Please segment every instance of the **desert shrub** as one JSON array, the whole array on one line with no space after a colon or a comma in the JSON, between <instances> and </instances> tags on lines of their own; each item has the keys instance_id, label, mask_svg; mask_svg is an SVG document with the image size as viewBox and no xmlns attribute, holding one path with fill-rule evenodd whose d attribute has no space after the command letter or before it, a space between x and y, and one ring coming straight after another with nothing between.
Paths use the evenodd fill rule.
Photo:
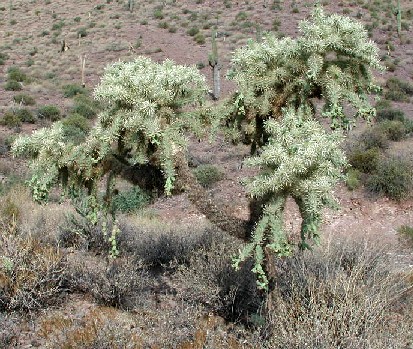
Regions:
<instances>
[{"instance_id":1,"label":"desert shrub","mask_svg":"<svg viewBox=\"0 0 413 349\"><path fill-rule=\"evenodd\" d=\"M143 207L149 203L150 199L150 195L137 186L126 190L128 191L120 192L113 198L112 207L115 212L119 212L128 213Z\"/></svg>"},{"instance_id":2,"label":"desert shrub","mask_svg":"<svg viewBox=\"0 0 413 349\"><path fill-rule=\"evenodd\" d=\"M382 149L386 149L389 147L389 143L387 135L380 127L372 127L367 130L360 136L360 140L366 149L375 148Z\"/></svg>"},{"instance_id":3,"label":"desert shrub","mask_svg":"<svg viewBox=\"0 0 413 349\"><path fill-rule=\"evenodd\" d=\"M129 309L134 307L144 300L144 292L149 290L151 283L147 270L142 263L132 258L126 257L118 257L117 259L107 261L104 259L91 257L85 253L81 252L77 252L68 259L67 276L68 287L73 292L80 292L92 295L99 304Z\"/></svg>"},{"instance_id":4,"label":"desert shrub","mask_svg":"<svg viewBox=\"0 0 413 349\"><path fill-rule=\"evenodd\" d=\"M27 77L25 73L21 71L18 67L13 67L15 66L8 68L7 73L7 79L10 81L24 82L27 81Z\"/></svg>"},{"instance_id":5,"label":"desert shrub","mask_svg":"<svg viewBox=\"0 0 413 349\"><path fill-rule=\"evenodd\" d=\"M58 296L63 290L65 263L63 256L56 248L49 246L44 246L31 236L20 236L14 232L7 231L7 227L2 227L0 235L0 281L1 285L0 292L0 310L5 311L19 310L28 311L42 307L56 302Z\"/></svg>"},{"instance_id":6,"label":"desert shrub","mask_svg":"<svg viewBox=\"0 0 413 349\"><path fill-rule=\"evenodd\" d=\"M203 164L205 165L200 165L196 168L193 171L198 181L201 185L205 187L209 187L213 184L223 179L223 173L216 166L208 164Z\"/></svg>"},{"instance_id":7,"label":"desert shrub","mask_svg":"<svg viewBox=\"0 0 413 349\"><path fill-rule=\"evenodd\" d=\"M63 135L66 142L71 142L75 144L78 144L84 141L86 138L87 133L86 133L81 129L77 127L69 125L64 125L63 128Z\"/></svg>"},{"instance_id":8,"label":"desert shrub","mask_svg":"<svg viewBox=\"0 0 413 349\"><path fill-rule=\"evenodd\" d=\"M364 173L371 173L375 171L377 167L380 157L380 150L377 148L370 148L366 150L365 149L356 147L356 148L352 150L348 156L349 163L356 169Z\"/></svg>"},{"instance_id":9,"label":"desert shrub","mask_svg":"<svg viewBox=\"0 0 413 349\"><path fill-rule=\"evenodd\" d=\"M20 82L12 80L10 80L5 83L5 87L4 87L6 91L21 91L22 89L22 84Z\"/></svg>"},{"instance_id":10,"label":"desert shrub","mask_svg":"<svg viewBox=\"0 0 413 349\"><path fill-rule=\"evenodd\" d=\"M209 249L214 240L222 240L218 233L207 228L197 230L186 227L176 227L171 231L164 229L166 228L153 227L137 228L131 225L127 222L123 222L121 226L122 233L119 237L119 249L128 254L132 254L142 261L153 270L158 270L161 268L167 268L172 271L179 265L188 264L191 257L197 251L201 251L205 249Z\"/></svg>"},{"instance_id":11,"label":"desert shrub","mask_svg":"<svg viewBox=\"0 0 413 349\"><path fill-rule=\"evenodd\" d=\"M13 97L13 100L17 103L28 106L30 105L34 105L36 103L34 98L26 94L18 94Z\"/></svg>"},{"instance_id":12,"label":"desert shrub","mask_svg":"<svg viewBox=\"0 0 413 349\"><path fill-rule=\"evenodd\" d=\"M231 257L236 253L236 249L239 245L219 235L210 245L192 254L189 259L188 263L179 265L177 271L172 278L181 284L179 297L181 297L190 304L202 304L209 310L231 321L240 321L249 325L259 313L263 304L263 293L258 290L254 275L250 270L253 268L252 261L247 262L237 272L231 265L232 260Z\"/></svg>"},{"instance_id":13,"label":"desert shrub","mask_svg":"<svg viewBox=\"0 0 413 349\"><path fill-rule=\"evenodd\" d=\"M164 19L164 15L162 11L162 9L158 8L156 8L153 14L153 16L154 18L159 20Z\"/></svg>"},{"instance_id":14,"label":"desert shrub","mask_svg":"<svg viewBox=\"0 0 413 349\"><path fill-rule=\"evenodd\" d=\"M63 93L64 97L68 98L73 97L78 95L82 95L87 93L87 90L83 87L77 84L68 84L63 86Z\"/></svg>"},{"instance_id":15,"label":"desert shrub","mask_svg":"<svg viewBox=\"0 0 413 349\"><path fill-rule=\"evenodd\" d=\"M399 141L405 137L406 135L406 128L403 122L402 121L394 120L386 120L377 125L387 136L388 138L389 139L393 141Z\"/></svg>"},{"instance_id":16,"label":"desert shrub","mask_svg":"<svg viewBox=\"0 0 413 349\"><path fill-rule=\"evenodd\" d=\"M4 313L0 313L0 322L2 325L0 328L0 343L2 343L4 349L10 348L17 347L18 343L17 345L20 330L19 325L21 325L19 317L15 314Z\"/></svg>"},{"instance_id":17,"label":"desert shrub","mask_svg":"<svg viewBox=\"0 0 413 349\"><path fill-rule=\"evenodd\" d=\"M84 27L80 28L77 31L77 36L81 38L86 37L87 35L87 29Z\"/></svg>"},{"instance_id":18,"label":"desert shrub","mask_svg":"<svg viewBox=\"0 0 413 349\"><path fill-rule=\"evenodd\" d=\"M409 342L409 332L407 323L398 325L400 318L395 319L393 314L395 302L402 301L404 292L407 288L405 280L394 272L391 261L383 249L374 244L356 240L347 242L335 237L329 244L313 251L298 254L291 258L276 261L277 277L275 283L266 325L262 331L268 331L270 338L268 347L288 349L299 348L316 348L320 349L339 348L351 349L384 348L401 348Z\"/></svg>"},{"instance_id":19,"label":"desert shrub","mask_svg":"<svg viewBox=\"0 0 413 349\"><path fill-rule=\"evenodd\" d=\"M60 110L57 106L53 105L47 105L40 107L37 111L37 117L40 119L46 119L52 121L56 121L60 119L61 118L61 114Z\"/></svg>"},{"instance_id":20,"label":"desert shrub","mask_svg":"<svg viewBox=\"0 0 413 349\"><path fill-rule=\"evenodd\" d=\"M91 105L87 103L81 102L76 102L72 109L71 110L72 113L80 115L88 119L92 119L92 118L96 117L97 113L96 108L95 108Z\"/></svg>"},{"instance_id":21,"label":"desert shrub","mask_svg":"<svg viewBox=\"0 0 413 349\"><path fill-rule=\"evenodd\" d=\"M8 59L8 55L6 53L0 52L0 65L4 65L5 61Z\"/></svg>"},{"instance_id":22,"label":"desert shrub","mask_svg":"<svg viewBox=\"0 0 413 349\"><path fill-rule=\"evenodd\" d=\"M0 124L8 127L9 128L13 128L21 126L22 122L18 115L11 111L7 111L3 116L1 120L0 119Z\"/></svg>"},{"instance_id":23,"label":"desert shrub","mask_svg":"<svg viewBox=\"0 0 413 349\"><path fill-rule=\"evenodd\" d=\"M206 40L204 35L201 33L197 33L194 37L194 39L197 44L201 45L205 44Z\"/></svg>"},{"instance_id":24,"label":"desert shrub","mask_svg":"<svg viewBox=\"0 0 413 349\"><path fill-rule=\"evenodd\" d=\"M187 34L194 37L196 35L200 32L198 27L191 27L187 32Z\"/></svg>"},{"instance_id":25,"label":"desert shrub","mask_svg":"<svg viewBox=\"0 0 413 349\"><path fill-rule=\"evenodd\" d=\"M346 178L346 182L345 180L346 185L349 190L353 190L359 188L361 184L361 173L359 170L352 168L347 171Z\"/></svg>"},{"instance_id":26,"label":"desert shrub","mask_svg":"<svg viewBox=\"0 0 413 349\"><path fill-rule=\"evenodd\" d=\"M53 31L57 31L62 29L63 28L65 24L64 21L60 20L59 22L53 24L52 29Z\"/></svg>"},{"instance_id":27,"label":"desert shrub","mask_svg":"<svg viewBox=\"0 0 413 349\"><path fill-rule=\"evenodd\" d=\"M67 127L75 128L79 129L86 134L89 130L90 126L87 119L83 116L79 114L71 114L62 120L62 124Z\"/></svg>"},{"instance_id":28,"label":"desert shrub","mask_svg":"<svg viewBox=\"0 0 413 349\"><path fill-rule=\"evenodd\" d=\"M378 162L374 174L371 175L367 182L367 186L370 191L374 193L383 194L392 199L397 200L401 200L407 197L410 193L412 186L412 166L407 160L396 157L390 157L382 159Z\"/></svg>"},{"instance_id":29,"label":"desert shrub","mask_svg":"<svg viewBox=\"0 0 413 349\"><path fill-rule=\"evenodd\" d=\"M413 227L408 225L403 225L398 229L398 233L401 238L401 239L405 241L413 246Z\"/></svg>"},{"instance_id":30,"label":"desert shrub","mask_svg":"<svg viewBox=\"0 0 413 349\"><path fill-rule=\"evenodd\" d=\"M409 96L413 96L413 85L407 81L403 81L395 77L392 77L387 80L386 87L387 85L388 89L385 94L385 97L390 100L396 101L400 101L404 102L409 101Z\"/></svg>"},{"instance_id":31,"label":"desert shrub","mask_svg":"<svg viewBox=\"0 0 413 349\"><path fill-rule=\"evenodd\" d=\"M404 121L405 117L405 115L403 111L399 109L387 108L382 108L377 110L377 114L376 117L377 121L391 120Z\"/></svg>"},{"instance_id":32,"label":"desert shrub","mask_svg":"<svg viewBox=\"0 0 413 349\"><path fill-rule=\"evenodd\" d=\"M36 119L32 112L29 109L25 108L20 108L15 111L15 113L22 122L31 123L35 123Z\"/></svg>"},{"instance_id":33,"label":"desert shrub","mask_svg":"<svg viewBox=\"0 0 413 349\"><path fill-rule=\"evenodd\" d=\"M134 349L142 347L142 342L140 338L139 327L136 322L130 314L108 307L99 306L83 312L82 316L76 318L60 312L49 313L47 317L43 318L39 326L38 334L45 342L45 349L67 348L74 349Z\"/></svg>"}]
</instances>

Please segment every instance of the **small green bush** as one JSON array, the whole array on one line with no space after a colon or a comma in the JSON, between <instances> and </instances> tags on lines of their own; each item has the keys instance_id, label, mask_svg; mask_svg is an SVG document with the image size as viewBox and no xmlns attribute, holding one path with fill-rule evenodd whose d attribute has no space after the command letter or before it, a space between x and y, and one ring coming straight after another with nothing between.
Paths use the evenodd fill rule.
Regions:
<instances>
[{"instance_id":1,"label":"small green bush","mask_svg":"<svg viewBox=\"0 0 413 349\"><path fill-rule=\"evenodd\" d=\"M389 140L395 141L399 141L405 137L406 135L406 128L403 122L396 120L386 120L382 122L377 126L387 135L387 136Z\"/></svg>"},{"instance_id":2,"label":"small green bush","mask_svg":"<svg viewBox=\"0 0 413 349\"><path fill-rule=\"evenodd\" d=\"M349 190L354 190L360 187L361 183L361 173L359 170L352 168L348 170L346 176L346 185Z\"/></svg>"},{"instance_id":3,"label":"small green bush","mask_svg":"<svg viewBox=\"0 0 413 349\"><path fill-rule=\"evenodd\" d=\"M0 65L4 65L5 61L8 59L8 55L5 53L0 52Z\"/></svg>"},{"instance_id":4,"label":"small green bush","mask_svg":"<svg viewBox=\"0 0 413 349\"><path fill-rule=\"evenodd\" d=\"M238 21L245 21L248 17L248 15L243 11L242 11L238 13L235 18Z\"/></svg>"},{"instance_id":5,"label":"small green bush","mask_svg":"<svg viewBox=\"0 0 413 349\"><path fill-rule=\"evenodd\" d=\"M158 8L156 9L155 10L153 14L154 18L159 20L164 19L164 15L162 11L162 9Z\"/></svg>"},{"instance_id":6,"label":"small green bush","mask_svg":"<svg viewBox=\"0 0 413 349\"><path fill-rule=\"evenodd\" d=\"M194 169L193 172L197 179L200 184L205 187L209 187L213 184L223 179L223 174L216 166L208 164L204 164L206 165L201 165Z\"/></svg>"},{"instance_id":7,"label":"small green bush","mask_svg":"<svg viewBox=\"0 0 413 349\"><path fill-rule=\"evenodd\" d=\"M387 108L382 108L384 109L379 109L378 108L376 117L377 121L389 120L393 120L404 121L405 117L405 115L403 111L399 109Z\"/></svg>"},{"instance_id":8,"label":"small green bush","mask_svg":"<svg viewBox=\"0 0 413 349\"><path fill-rule=\"evenodd\" d=\"M83 28L78 29L77 34L77 36L82 38L87 36L87 29L85 27L81 27Z\"/></svg>"},{"instance_id":9,"label":"small green bush","mask_svg":"<svg viewBox=\"0 0 413 349\"><path fill-rule=\"evenodd\" d=\"M18 68L13 66L14 67L10 67L7 71L7 79L10 81L24 82L27 81L27 75Z\"/></svg>"},{"instance_id":10,"label":"small green bush","mask_svg":"<svg viewBox=\"0 0 413 349\"><path fill-rule=\"evenodd\" d=\"M78 114L88 119L92 119L92 118L96 117L97 113L95 109L96 108L94 108L88 104L84 103L76 103L72 109L71 112L75 114Z\"/></svg>"},{"instance_id":11,"label":"small green bush","mask_svg":"<svg viewBox=\"0 0 413 349\"><path fill-rule=\"evenodd\" d=\"M5 87L4 87L6 91L21 91L22 89L22 84L19 82L14 80L10 80L6 82Z\"/></svg>"},{"instance_id":12,"label":"small green bush","mask_svg":"<svg viewBox=\"0 0 413 349\"><path fill-rule=\"evenodd\" d=\"M63 93L64 97L68 98L87 93L87 90L83 87L81 85L75 84L70 84L63 86Z\"/></svg>"},{"instance_id":13,"label":"small green bush","mask_svg":"<svg viewBox=\"0 0 413 349\"><path fill-rule=\"evenodd\" d=\"M197 44L201 45L205 44L206 40L204 35L201 33L197 33L194 37L194 39Z\"/></svg>"},{"instance_id":14,"label":"small green bush","mask_svg":"<svg viewBox=\"0 0 413 349\"><path fill-rule=\"evenodd\" d=\"M390 157L382 160L378 163L374 174L367 180L367 187L372 193L383 194L390 198L398 201L407 198L411 190L413 181L412 176L412 168L411 164L402 158L394 157Z\"/></svg>"},{"instance_id":15,"label":"small green bush","mask_svg":"<svg viewBox=\"0 0 413 349\"><path fill-rule=\"evenodd\" d=\"M371 173L375 171L377 167L380 157L380 150L377 148L370 148L366 150L362 148L356 148L348 155L349 163L356 169L364 173Z\"/></svg>"},{"instance_id":16,"label":"small green bush","mask_svg":"<svg viewBox=\"0 0 413 349\"><path fill-rule=\"evenodd\" d=\"M389 146L388 138L386 133L379 127L372 127L367 130L361 135L360 139L361 141L364 145L365 149L376 148L383 149L387 149Z\"/></svg>"},{"instance_id":17,"label":"small green bush","mask_svg":"<svg viewBox=\"0 0 413 349\"><path fill-rule=\"evenodd\" d=\"M77 128L86 133L89 131L90 127L88 122L86 118L83 116L79 114L70 114L70 115L63 119L62 123L64 126Z\"/></svg>"},{"instance_id":18,"label":"small green bush","mask_svg":"<svg viewBox=\"0 0 413 349\"><path fill-rule=\"evenodd\" d=\"M0 121L1 124L10 128L13 128L21 126L22 122L18 116L14 113L10 111L9 111L5 113Z\"/></svg>"},{"instance_id":19,"label":"small green bush","mask_svg":"<svg viewBox=\"0 0 413 349\"><path fill-rule=\"evenodd\" d=\"M61 118L61 114L60 110L57 106L53 105L47 105L40 107L37 111L37 117L40 119L46 119L52 121L56 121L60 119Z\"/></svg>"},{"instance_id":20,"label":"small green bush","mask_svg":"<svg viewBox=\"0 0 413 349\"><path fill-rule=\"evenodd\" d=\"M28 106L29 105L33 105L36 103L34 98L26 94L18 94L13 97L13 100L17 103Z\"/></svg>"},{"instance_id":21,"label":"small green bush","mask_svg":"<svg viewBox=\"0 0 413 349\"><path fill-rule=\"evenodd\" d=\"M409 101L409 96L413 96L413 86L410 82L403 81L395 77L390 77L387 81L386 85L388 89L386 93L385 92L385 97L390 100L396 101L407 102Z\"/></svg>"},{"instance_id":22,"label":"small green bush","mask_svg":"<svg viewBox=\"0 0 413 349\"><path fill-rule=\"evenodd\" d=\"M402 225L398 230L398 232L401 238L413 246L413 227L408 225Z\"/></svg>"},{"instance_id":23,"label":"small green bush","mask_svg":"<svg viewBox=\"0 0 413 349\"><path fill-rule=\"evenodd\" d=\"M129 190L124 192L121 192L114 196L112 203L112 207L115 212L119 212L128 213L143 207L148 204L150 200L150 196L143 190L136 186Z\"/></svg>"},{"instance_id":24,"label":"small green bush","mask_svg":"<svg viewBox=\"0 0 413 349\"><path fill-rule=\"evenodd\" d=\"M188 35L193 36L197 35L199 32L199 28L195 27L191 27L193 28L190 28L187 32Z\"/></svg>"},{"instance_id":25,"label":"small green bush","mask_svg":"<svg viewBox=\"0 0 413 349\"><path fill-rule=\"evenodd\" d=\"M53 24L52 29L54 31L61 30L65 24L64 21L60 21L58 22Z\"/></svg>"},{"instance_id":26,"label":"small green bush","mask_svg":"<svg viewBox=\"0 0 413 349\"><path fill-rule=\"evenodd\" d=\"M16 110L15 113L19 118L22 122L31 123L35 123L36 121L36 119L32 112L28 109L26 108L23 108Z\"/></svg>"}]
</instances>

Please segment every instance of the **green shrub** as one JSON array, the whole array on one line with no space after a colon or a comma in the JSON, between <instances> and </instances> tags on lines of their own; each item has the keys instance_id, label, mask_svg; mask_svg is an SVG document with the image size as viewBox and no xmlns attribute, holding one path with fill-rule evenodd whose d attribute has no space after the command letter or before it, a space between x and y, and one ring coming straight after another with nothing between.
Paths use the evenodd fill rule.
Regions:
<instances>
[{"instance_id":1,"label":"green shrub","mask_svg":"<svg viewBox=\"0 0 413 349\"><path fill-rule=\"evenodd\" d=\"M28 106L29 105L33 105L36 103L34 98L26 94L18 94L13 97L13 100L17 103Z\"/></svg>"},{"instance_id":2,"label":"green shrub","mask_svg":"<svg viewBox=\"0 0 413 349\"><path fill-rule=\"evenodd\" d=\"M54 31L61 30L65 24L64 21L62 21L62 20L58 22L53 24L52 29Z\"/></svg>"},{"instance_id":3,"label":"green shrub","mask_svg":"<svg viewBox=\"0 0 413 349\"><path fill-rule=\"evenodd\" d=\"M406 128L403 122L396 120L386 120L377 125L387 136L388 138L389 139L393 141L399 141L405 137L406 135Z\"/></svg>"},{"instance_id":4,"label":"green shrub","mask_svg":"<svg viewBox=\"0 0 413 349\"><path fill-rule=\"evenodd\" d=\"M378 127L372 127L367 130L361 135L360 140L364 145L365 149L376 148L383 149L387 149L389 146L388 138L386 133L381 129Z\"/></svg>"},{"instance_id":5,"label":"green shrub","mask_svg":"<svg viewBox=\"0 0 413 349\"><path fill-rule=\"evenodd\" d=\"M0 65L4 65L5 61L8 59L8 55L5 53L0 52Z\"/></svg>"},{"instance_id":6,"label":"green shrub","mask_svg":"<svg viewBox=\"0 0 413 349\"><path fill-rule=\"evenodd\" d=\"M360 148L356 148L350 153L348 157L349 159L349 163L356 169L364 173L371 173L375 171L377 167L380 157L380 150L377 148L371 148L367 149Z\"/></svg>"},{"instance_id":7,"label":"green shrub","mask_svg":"<svg viewBox=\"0 0 413 349\"><path fill-rule=\"evenodd\" d=\"M10 67L7 71L8 77L7 77L9 81L12 81L23 82L27 81L27 78L26 74L21 71L18 67Z\"/></svg>"},{"instance_id":8,"label":"green shrub","mask_svg":"<svg viewBox=\"0 0 413 349\"><path fill-rule=\"evenodd\" d=\"M77 36L82 38L87 36L87 29L84 27L80 28L77 31Z\"/></svg>"},{"instance_id":9,"label":"green shrub","mask_svg":"<svg viewBox=\"0 0 413 349\"><path fill-rule=\"evenodd\" d=\"M204 164L206 165L201 165L194 169L193 172L197 179L200 184L205 187L209 187L213 184L223 179L223 174L216 166L208 164Z\"/></svg>"},{"instance_id":10,"label":"green shrub","mask_svg":"<svg viewBox=\"0 0 413 349\"><path fill-rule=\"evenodd\" d=\"M191 27L193 28L190 28L187 32L188 35L193 36L197 35L199 32L199 28L195 27Z\"/></svg>"},{"instance_id":11,"label":"green shrub","mask_svg":"<svg viewBox=\"0 0 413 349\"><path fill-rule=\"evenodd\" d=\"M136 186L124 192L121 192L114 196L112 203L112 207L115 212L121 212L125 213L134 211L148 204L150 200L150 196L143 190Z\"/></svg>"},{"instance_id":12,"label":"green shrub","mask_svg":"<svg viewBox=\"0 0 413 349\"><path fill-rule=\"evenodd\" d=\"M46 119L52 121L56 121L60 119L61 118L61 114L60 110L57 106L53 105L47 105L40 107L37 111L37 117L40 119Z\"/></svg>"},{"instance_id":13,"label":"green shrub","mask_svg":"<svg viewBox=\"0 0 413 349\"><path fill-rule=\"evenodd\" d=\"M204 35L201 33L197 33L194 37L195 42L200 45L205 44L206 40Z\"/></svg>"},{"instance_id":14,"label":"green shrub","mask_svg":"<svg viewBox=\"0 0 413 349\"><path fill-rule=\"evenodd\" d=\"M153 15L155 19L164 19L164 15L162 11L162 9L158 8L154 11Z\"/></svg>"},{"instance_id":15,"label":"green shrub","mask_svg":"<svg viewBox=\"0 0 413 349\"><path fill-rule=\"evenodd\" d=\"M35 123L36 121L36 119L32 112L28 109L26 108L23 108L16 110L15 113L19 118L22 122L31 123Z\"/></svg>"},{"instance_id":16,"label":"green shrub","mask_svg":"<svg viewBox=\"0 0 413 349\"><path fill-rule=\"evenodd\" d=\"M19 82L14 80L10 80L6 82L5 87L4 87L6 91L21 91L22 89L22 84Z\"/></svg>"},{"instance_id":17,"label":"green shrub","mask_svg":"<svg viewBox=\"0 0 413 349\"><path fill-rule=\"evenodd\" d=\"M81 115L82 116L88 119L90 119L94 118L97 114L96 109L89 105L90 104L82 103L76 103L72 109L71 110L72 113Z\"/></svg>"},{"instance_id":18,"label":"green shrub","mask_svg":"<svg viewBox=\"0 0 413 349\"><path fill-rule=\"evenodd\" d=\"M235 18L238 21L245 21L248 17L248 15L243 11L242 11L238 13Z\"/></svg>"},{"instance_id":19,"label":"green shrub","mask_svg":"<svg viewBox=\"0 0 413 349\"><path fill-rule=\"evenodd\" d=\"M402 225L398 230L399 236L404 240L413 246L413 227L408 225Z\"/></svg>"},{"instance_id":20,"label":"green shrub","mask_svg":"<svg viewBox=\"0 0 413 349\"><path fill-rule=\"evenodd\" d=\"M89 131L90 127L88 122L86 118L83 116L79 114L70 114L70 115L63 119L62 123L64 126L71 127L75 127L81 130L86 133Z\"/></svg>"},{"instance_id":21,"label":"green shrub","mask_svg":"<svg viewBox=\"0 0 413 349\"><path fill-rule=\"evenodd\" d=\"M83 87L81 85L75 84L69 84L64 86L63 87L63 93L64 97L68 98L76 96L82 94L86 94L87 92L87 90Z\"/></svg>"},{"instance_id":22,"label":"green shrub","mask_svg":"<svg viewBox=\"0 0 413 349\"><path fill-rule=\"evenodd\" d=\"M398 201L406 198L410 193L413 181L412 178L412 168L411 164L402 158L394 157L389 157L378 162L376 169L373 175L371 175L367 182L367 187L372 193L383 194L390 198Z\"/></svg>"},{"instance_id":23,"label":"green shrub","mask_svg":"<svg viewBox=\"0 0 413 349\"><path fill-rule=\"evenodd\" d=\"M397 101L405 102L409 101L409 96L413 96L413 86L410 82L403 81L395 77L392 77L387 80L386 87L387 85L388 89L385 94L385 97L390 100Z\"/></svg>"},{"instance_id":24,"label":"green shrub","mask_svg":"<svg viewBox=\"0 0 413 349\"><path fill-rule=\"evenodd\" d=\"M346 176L346 185L349 190L353 190L359 188L361 184L361 173L359 170L352 168L348 170Z\"/></svg>"},{"instance_id":25,"label":"green shrub","mask_svg":"<svg viewBox=\"0 0 413 349\"><path fill-rule=\"evenodd\" d=\"M72 114L63 119L62 123L63 125L63 129L66 141L72 142L76 144L80 143L85 140L86 136L89 131L90 127L86 118L81 115L77 114Z\"/></svg>"},{"instance_id":26,"label":"green shrub","mask_svg":"<svg viewBox=\"0 0 413 349\"><path fill-rule=\"evenodd\" d=\"M387 108L382 108L384 109L379 109L378 108L376 117L377 121L389 120L393 120L404 121L405 117L405 115L403 111L399 109Z\"/></svg>"},{"instance_id":27,"label":"green shrub","mask_svg":"<svg viewBox=\"0 0 413 349\"><path fill-rule=\"evenodd\" d=\"M10 111L9 111L5 113L0 121L1 124L10 128L13 128L21 126L22 122L18 116L14 113Z\"/></svg>"}]
</instances>

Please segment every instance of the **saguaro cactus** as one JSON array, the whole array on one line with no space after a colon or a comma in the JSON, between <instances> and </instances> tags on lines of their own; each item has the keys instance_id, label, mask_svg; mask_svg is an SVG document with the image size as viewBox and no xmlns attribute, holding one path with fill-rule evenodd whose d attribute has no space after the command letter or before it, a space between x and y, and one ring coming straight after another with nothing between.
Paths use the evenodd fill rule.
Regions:
<instances>
[{"instance_id":1,"label":"saguaro cactus","mask_svg":"<svg viewBox=\"0 0 413 349\"><path fill-rule=\"evenodd\" d=\"M128 0L128 8L130 12L133 12L134 7L135 3L135 1L133 0Z\"/></svg>"},{"instance_id":2,"label":"saguaro cactus","mask_svg":"<svg viewBox=\"0 0 413 349\"><path fill-rule=\"evenodd\" d=\"M401 11L400 0L398 0L397 3L397 32L400 37L401 34Z\"/></svg>"},{"instance_id":3,"label":"saguaro cactus","mask_svg":"<svg viewBox=\"0 0 413 349\"><path fill-rule=\"evenodd\" d=\"M220 84L220 71L221 67L218 55L218 51L216 39L217 35L216 31L213 31L212 36L212 51L209 55L209 64L212 69L213 73L213 90L212 94L214 99L217 100L220 98L221 87Z\"/></svg>"}]
</instances>

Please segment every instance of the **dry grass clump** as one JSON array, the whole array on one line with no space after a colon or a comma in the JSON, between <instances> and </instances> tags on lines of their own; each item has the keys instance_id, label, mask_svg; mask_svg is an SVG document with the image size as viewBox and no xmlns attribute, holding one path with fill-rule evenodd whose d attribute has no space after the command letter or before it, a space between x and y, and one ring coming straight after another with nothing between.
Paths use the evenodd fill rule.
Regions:
<instances>
[{"instance_id":1,"label":"dry grass clump","mask_svg":"<svg viewBox=\"0 0 413 349\"><path fill-rule=\"evenodd\" d=\"M150 278L146 269L142 263L130 257L123 257L113 260L100 256L95 257L83 252L76 252L68 256L68 264L66 273L68 281L68 286L71 292L90 294L100 304L126 309L133 309L139 305L144 304L154 280Z\"/></svg>"},{"instance_id":2,"label":"dry grass clump","mask_svg":"<svg viewBox=\"0 0 413 349\"><path fill-rule=\"evenodd\" d=\"M397 304L412 304L411 288L404 277L395 273L384 250L365 243L354 241L338 241L334 240L331 244L313 252L303 253L277 263L278 275L275 287L269 306L270 311L264 331L270 334L269 348L355 348L406 348L412 343L411 316L408 312L396 312Z\"/></svg>"},{"instance_id":3,"label":"dry grass clump","mask_svg":"<svg viewBox=\"0 0 413 349\"><path fill-rule=\"evenodd\" d=\"M263 303L263 294L257 289L255 276L251 271L252 267L252 263L245 263L243 267L237 272L231 265L231 259L236 253L239 243L231 238L217 234L211 245L201 249L191 255L188 262L179 266L176 273L173 276L175 282L179 284L180 296L187 302L191 304L201 304L208 310L220 315L227 320L235 322L239 322L250 325L254 325L254 318L261 310Z\"/></svg>"},{"instance_id":4,"label":"dry grass clump","mask_svg":"<svg viewBox=\"0 0 413 349\"><path fill-rule=\"evenodd\" d=\"M130 314L120 312L115 309L106 307L96 307L79 318L75 318L65 315L60 312L55 313L42 320L38 333L39 337L45 340L44 347L50 349L139 349L144 347L138 333L138 329L135 322Z\"/></svg>"},{"instance_id":5,"label":"dry grass clump","mask_svg":"<svg viewBox=\"0 0 413 349\"><path fill-rule=\"evenodd\" d=\"M9 225L2 224L0 236L0 311L22 310L27 311L46 306L55 302L63 289L65 261L64 256L54 247L42 245L39 241L31 236L21 236Z\"/></svg>"}]
</instances>

